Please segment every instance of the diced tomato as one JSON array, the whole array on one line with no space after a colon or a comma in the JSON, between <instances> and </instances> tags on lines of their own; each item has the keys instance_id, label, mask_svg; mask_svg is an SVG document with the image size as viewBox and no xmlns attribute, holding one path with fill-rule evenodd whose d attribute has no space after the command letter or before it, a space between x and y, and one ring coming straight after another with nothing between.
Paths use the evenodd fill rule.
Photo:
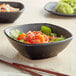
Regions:
<instances>
[{"instance_id":1,"label":"diced tomato","mask_svg":"<svg viewBox=\"0 0 76 76\"><path fill-rule=\"evenodd\" d=\"M42 42L38 39L34 40L32 40L32 44L40 44Z\"/></svg>"},{"instance_id":2,"label":"diced tomato","mask_svg":"<svg viewBox=\"0 0 76 76\"><path fill-rule=\"evenodd\" d=\"M56 36L54 41L56 41L57 37Z\"/></svg>"},{"instance_id":3,"label":"diced tomato","mask_svg":"<svg viewBox=\"0 0 76 76\"><path fill-rule=\"evenodd\" d=\"M39 39L41 43L44 43L45 41L45 39L43 35L37 35L36 34L35 39Z\"/></svg>"},{"instance_id":4,"label":"diced tomato","mask_svg":"<svg viewBox=\"0 0 76 76\"><path fill-rule=\"evenodd\" d=\"M32 44L30 42L26 41L23 43Z\"/></svg>"},{"instance_id":5,"label":"diced tomato","mask_svg":"<svg viewBox=\"0 0 76 76\"><path fill-rule=\"evenodd\" d=\"M26 36L24 40L30 42L31 42L31 41L33 37L31 34L30 34L26 35Z\"/></svg>"},{"instance_id":6,"label":"diced tomato","mask_svg":"<svg viewBox=\"0 0 76 76\"><path fill-rule=\"evenodd\" d=\"M54 37L48 36L51 41L53 38Z\"/></svg>"},{"instance_id":7,"label":"diced tomato","mask_svg":"<svg viewBox=\"0 0 76 76\"><path fill-rule=\"evenodd\" d=\"M30 30L29 33L28 31L24 40L30 42L31 42L32 39L34 35Z\"/></svg>"},{"instance_id":8,"label":"diced tomato","mask_svg":"<svg viewBox=\"0 0 76 76\"><path fill-rule=\"evenodd\" d=\"M23 33L19 35L17 39L17 40L21 40L25 38L24 37L27 35L24 33Z\"/></svg>"}]
</instances>

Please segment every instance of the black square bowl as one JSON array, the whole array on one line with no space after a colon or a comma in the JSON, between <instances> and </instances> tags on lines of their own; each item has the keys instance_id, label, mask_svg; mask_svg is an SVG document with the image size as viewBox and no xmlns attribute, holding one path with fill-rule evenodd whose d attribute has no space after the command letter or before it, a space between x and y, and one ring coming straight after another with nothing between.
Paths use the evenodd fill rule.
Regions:
<instances>
[{"instance_id":1,"label":"black square bowl","mask_svg":"<svg viewBox=\"0 0 76 76\"><path fill-rule=\"evenodd\" d=\"M32 59L42 59L56 56L67 46L72 39L72 34L67 30L63 28L52 24L44 23L35 23L33 24L25 24L23 25L10 27L4 30L4 32L8 39L11 43L19 52L21 54L25 57ZM62 36L66 37L66 39L61 41L49 43L37 44L30 44L22 43L11 38L10 33L11 30L13 29L17 29L21 31L21 32L25 32L25 33L30 30L35 31L40 30L40 28L42 25L47 26L53 29L52 30L52 31L57 34L60 35L64 35Z\"/></svg>"},{"instance_id":2,"label":"black square bowl","mask_svg":"<svg viewBox=\"0 0 76 76\"><path fill-rule=\"evenodd\" d=\"M2 3L8 4L14 7L15 8L17 8L21 9L17 12L0 12L0 23L13 23L21 14L24 10L24 5L22 3L18 2L9 2L1 1L0 4L4 4Z\"/></svg>"}]
</instances>

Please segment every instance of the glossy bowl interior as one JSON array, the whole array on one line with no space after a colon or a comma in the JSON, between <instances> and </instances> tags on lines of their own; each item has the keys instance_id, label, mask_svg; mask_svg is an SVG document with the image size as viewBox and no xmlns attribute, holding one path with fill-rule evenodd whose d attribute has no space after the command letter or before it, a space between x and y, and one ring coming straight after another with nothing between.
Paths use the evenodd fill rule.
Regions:
<instances>
[{"instance_id":1,"label":"glossy bowl interior","mask_svg":"<svg viewBox=\"0 0 76 76\"><path fill-rule=\"evenodd\" d=\"M15 21L21 14L24 10L24 5L22 3L18 2L11 2L1 1L0 4L4 4L2 3L8 4L15 8L19 8L21 10L17 12L0 12L0 23L11 23Z\"/></svg>"},{"instance_id":2,"label":"glossy bowl interior","mask_svg":"<svg viewBox=\"0 0 76 76\"><path fill-rule=\"evenodd\" d=\"M25 24L23 25L10 27L4 30L4 32L8 39L15 48L24 56L31 59L42 59L56 56L67 46L72 39L72 34L67 30L63 28L52 24L44 23L35 23L33 24ZM53 32L59 35L64 35L62 36L66 37L66 39L58 42L47 43L39 44L28 44L22 43L11 38L10 33L11 30L13 29L17 29L21 31L21 32L25 32L25 33L30 30L35 31L41 30L40 29L40 28L42 25L47 26L51 28Z\"/></svg>"}]
</instances>

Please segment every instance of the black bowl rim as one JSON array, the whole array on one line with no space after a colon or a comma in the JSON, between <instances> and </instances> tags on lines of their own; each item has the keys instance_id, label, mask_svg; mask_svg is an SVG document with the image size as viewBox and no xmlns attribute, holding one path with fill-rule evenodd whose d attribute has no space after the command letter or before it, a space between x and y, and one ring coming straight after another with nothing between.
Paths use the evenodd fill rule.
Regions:
<instances>
[{"instance_id":1,"label":"black bowl rim","mask_svg":"<svg viewBox=\"0 0 76 76\"><path fill-rule=\"evenodd\" d=\"M7 4L11 3L15 3L20 4L24 7L22 9L16 12L0 12L1 13L16 13L23 12L25 7L23 3L19 2L11 1L1 1L1 3L9 3Z\"/></svg>"},{"instance_id":2,"label":"black bowl rim","mask_svg":"<svg viewBox=\"0 0 76 76\"><path fill-rule=\"evenodd\" d=\"M47 5L52 3L52 4L56 3L55 4L59 2L48 2L44 7L44 11L45 10L56 15L67 17L76 17L76 13L72 14L68 14L60 13L55 11L55 12L51 10L49 10L45 7L49 6Z\"/></svg>"},{"instance_id":3,"label":"black bowl rim","mask_svg":"<svg viewBox=\"0 0 76 76\"><path fill-rule=\"evenodd\" d=\"M73 37L72 33L68 31L68 30L64 28L53 24L45 23L32 23L30 24L26 24L15 26L9 27L5 29L4 30L4 34L10 39L15 41L16 42L17 42L22 45L27 46L43 46L46 45L44 46L51 45L52 45L65 42L73 39ZM20 42L12 38L6 33L7 29L8 29L21 26L23 26L27 25L25 26L32 25L34 24L36 25L39 24L43 24L52 25L58 27L67 31L71 36L72 37L67 38L67 39L56 42L48 43L36 44L28 44Z\"/></svg>"}]
</instances>

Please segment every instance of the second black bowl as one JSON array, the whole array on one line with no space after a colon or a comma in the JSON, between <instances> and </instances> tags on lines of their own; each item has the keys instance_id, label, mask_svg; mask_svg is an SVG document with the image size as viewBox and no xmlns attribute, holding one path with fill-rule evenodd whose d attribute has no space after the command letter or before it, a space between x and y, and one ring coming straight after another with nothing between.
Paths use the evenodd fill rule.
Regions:
<instances>
[{"instance_id":1,"label":"second black bowl","mask_svg":"<svg viewBox=\"0 0 76 76\"><path fill-rule=\"evenodd\" d=\"M72 39L72 34L67 30L63 28L52 24L42 23L36 23L34 24L28 24L17 26L10 27L4 30L4 32L7 37L13 46L24 56L31 59L42 59L56 56L67 46ZM47 26L53 29L52 30L52 31L57 34L59 35L63 35L66 39L58 42L47 43L39 44L28 44L22 43L11 38L10 33L11 30L13 29L17 29L21 31L21 32L25 32L25 33L30 30L35 31L40 30L40 28L42 25Z\"/></svg>"},{"instance_id":2,"label":"second black bowl","mask_svg":"<svg viewBox=\"0 0 76 76\"><path fill-rule=\"evenodd\" d=\"M0 2L0 4L4 4L2 3L8 4L14 7L15 8L19 8L21 10L17 12L0 12L0 23L11 23L15 21L21 14L24 10L24 5L22 3L16 2L9 2L4 1Z\"/></svg>"}]
</instances>

